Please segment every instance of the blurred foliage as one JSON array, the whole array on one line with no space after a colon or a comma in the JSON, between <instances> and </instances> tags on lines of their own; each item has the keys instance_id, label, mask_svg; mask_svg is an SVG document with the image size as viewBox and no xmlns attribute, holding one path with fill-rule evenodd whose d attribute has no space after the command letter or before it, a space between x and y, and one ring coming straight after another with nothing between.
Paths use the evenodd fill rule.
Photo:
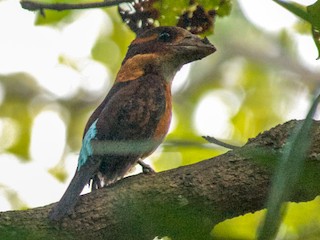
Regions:
<instances>
[{"instance_id":1,"label":"blurred foliage","mask_svg":"<svg viewBox=\"0 0 320 240\"><path fill-rule=\"evenodd\" d=\"M280 230L276 239L281 239L286 240L295 239L314 240L318 239L320 231L319 225L320 219L319 213L320 209L320 199L318 196L315 200L305 203L292 203L288 204L288 208L280 227ZM212 232L212 236L216 239L222 240L225 239L232 240L241 239L252 240L256 239L256 232L251 230L259 228L265 214L267 210L262 210L253 214L251 213L225 221L216 225Z\"/></svg>"},{"instance_id":2,"label":"blurred foliage","mask_svg":"<svg viewBox=\"0 0 320 240\"><path fill-rule=\"evenodd\" d=\"M16 191L13 190L4 185L0 184L0 191L1 195L5 196L9 201L12 207L16 209L22 209L20 210L28 209L28 208L27 204L22 201L21 198Z\"/></svg>"},{"instance_id":3,"label":"blurred foliage","mask_svg":"<svg viewBox=\"0 0 320 240\"><path fill-rule=\"evenodd\" d=\"M214 55L193 64L187 80L174 92L174 119L176 124L168 136L160 151L152 155L151 159L157 171L194 163L220 154L226 150L206 144L195 127L194 115L199 104L207 94L217 95L217 90L222 90L234 96L234 100L222 99L232 110L228 117L231 127L229 134L218 138L229 139L243 145L248 139L267 129L288 119L291 113L295 111L300 102L309 98L319 87L319 73L306 67L300 60L295 50L296 46L291 33L284 29L280 35L273 35L258 29L246 19L234 0L231 16L216 19L215 34L208 37L214 43L218 50ZM86 91L80 88L77 92L69 97L61 98L39 86L37 82L29 73L15 73L0 76L0 149L2 153L11 153L19 156L22 161L30 161L30 141L34 119L47 106L55 104L65 110L67 114L61 115L67 127L67 136L65 149L61 160L48 171L61 181L66 178L63 166L69 153L79 152L84 127L89 115L105 95L110 85L101 93ZM124 25L115 7L101 10L112 20L112 26L104 25L91 51L91 58L103 64L114 78L119 68L128 46L134 37L133 33ZM293 239L289 237L312 239L305 236L319 236L320 221L319 216L319 198L308 204L289 204L287 215L280 229L284 239ZM217 239L254 239L257 228L264 213L258 212L221 223L213 231ZM45 17L38 13L35 23L39 25L62 29L82 17L80 11L66 11L60 12L45 10ZM159 20L161 24L175 23L174 11L166 11L169 7L178 11L179 7L184 8L185 1L165 1L168 7L160 10L166 12L167 18ZM230 13L231 1L221 1L227 4L218 14L224 16ZM203 0L203 5L214 6L218 1ZM64 56L60 56L60 63L72 68ZM308 11L312 14L319 5L318 1ZM19 195L12 195L15 203L19 200ZM8 189L0 185L1 190L9 194ZM214 112L218 118L220 113L214 109L207 109ZM16 203L14 208L20 208L24 204ZM316 35L319 25L314 24ZM302 30L307 28L304 21ZM220 128L213 123L212 128ZM315 14L315 21L320 21ZM48 0L43 2L53 2Z\"/></svg>"},{"instance_id":4,"label":"blurred foliage","mask_svg":"<svg viewBox=\"0 0 320 240\"><path fill-rule=\"evenodd\" d=\"M1 104L0 118L3 124L1 134L0 142L2 143L0 148L2 151L6 149L8 151L19 156L24 161L29 161L29 149L31 133L32 119L35 116L31 116L28 107L28 103L35 97L42 92L34 79L30 75L23 73L15 73L17 74L4 75L0 76L0 82L4 90L4 96L2 106Z\"/></svg>"},{"instance_id":5,"label":"blurred foliage","mask_svg":"<svg viewBox=\"0 0 320 240\"><path fill-rule=\"evenodd\" d=\"M67 21L66 20L71 14L72 16L72 11L68 10L63 11L59 12L55 11L50 11L50 10L45 12L45 16L38 15L38 17L35 22L36 25L46 25L51 24L49 25L54 26L55 24L59 25L59 23ZM42 17L39 17L40 16Z\"/></svg>"},{"instance_id":6,"label":"blurred foliage","mask_svg":"<svg viewBox=\"0 0 320 240\"><path fill-rule=\"evenodd\" d=\"M319 0L317 1L313 4L306 7L306 6L301 5L294 2L278 0L272 0L282 6L292 13L304 20L310 24L311 24L311 28L313 39L318 50L318 60L320 57L320 13L319 15L320 9L320 2Z\"/></svg>"}]
</instances>

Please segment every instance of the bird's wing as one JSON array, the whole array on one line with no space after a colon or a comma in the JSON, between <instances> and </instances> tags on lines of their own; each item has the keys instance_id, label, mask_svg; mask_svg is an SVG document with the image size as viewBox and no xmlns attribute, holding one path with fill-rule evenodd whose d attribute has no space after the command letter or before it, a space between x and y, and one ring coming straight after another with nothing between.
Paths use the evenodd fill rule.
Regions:
<instances>
[{"instance_id":1,"label":"bird's wing","mask_svg":"<svg viewBox=\"0 0 320 240\"><path fill-rule=\"evenodd\" d=\"M96 138L97 132L96 124L98 120L99 119L96 119L89 128L86 133L83 139L82 143L82 147L80 151L78 162L78 166L77 169L80 170L80 169L85 163L89 157L93 155L93 148L91 144L92 140Z\"/></svg>"},{"instance_id":2,"label":"bird's wing","mask_svg":"<svg viewBox=\"0 0 320 240\"><path fill-rule=\"evenodd\" d=\"M102 140L122 141L147 140L152 139L159 123L166 109L167 102L166 95L166 82L158 76L154 75L149 76L147 75L131 81L117 83L116 86L122 84L122 87L115 93L113 95L100 113L96 126L97 130L97 139Z\"/></svg>"}]
</instances>

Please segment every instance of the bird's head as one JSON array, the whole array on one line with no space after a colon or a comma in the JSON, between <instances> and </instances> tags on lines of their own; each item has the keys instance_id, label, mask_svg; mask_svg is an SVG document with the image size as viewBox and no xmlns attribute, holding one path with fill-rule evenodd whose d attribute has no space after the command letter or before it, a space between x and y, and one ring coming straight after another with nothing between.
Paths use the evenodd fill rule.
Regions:
<instances>
[{"instance_id":1,"label":"bird's head","mask_svg":"<svg viewBox=\"0 0 320 240\"><path fill-rule=\"evenodd\" d=\"M176 73L184 64L201 59L211 54L217 50L215 48L206 38L202 39L186 30L178 27L158 27L145 31L138 35L136 39L130 45L126 56L122 64L122 68L128 68L135 77L142 74L151 73L159 74L166 78L170 82ZM134 79L126 79L130 81Z\"/></svg>"}]
</instances>

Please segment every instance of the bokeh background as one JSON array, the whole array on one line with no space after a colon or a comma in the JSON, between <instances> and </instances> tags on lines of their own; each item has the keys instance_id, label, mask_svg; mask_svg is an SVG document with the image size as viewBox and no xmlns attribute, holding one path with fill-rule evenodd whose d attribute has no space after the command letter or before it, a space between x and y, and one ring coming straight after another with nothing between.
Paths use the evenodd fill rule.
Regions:
<instances>
[{"instance_id":1,"label":"bokeh background","mask_svg":"<svg viewBox=\"0 0 320 240\"><path fill-rule=\"evenodd\" d=\"M84 127L91 113L104 97L111 86L129 44L135 36L123 23L115 8L56 12L46 11L46 17L22 9L17 0L0 0L0 207L0 211L30 208L45 205L59 200L75 171ZM259 133L287 120L304 118L320 84L320 62L316 60L318 53L310 34L310 26L270 0L232 0L233 7L229 16L216 19L214 33L208 37L218 50L212 56L184 67L177 75L173 83L174 105L174 117L166 142L147 160L157 172L194 163L223 153L227 150L208 143L200 136L208 135L236 145L241 145ZM277 239L317 239L320 234L320 198L308 203L290 204L288 214L280 229ZM264 211L226 221L216 226L212 233L219 239L253 239ZM307 5L316 1L295 1Z\"/></svg>"}]
</instances>

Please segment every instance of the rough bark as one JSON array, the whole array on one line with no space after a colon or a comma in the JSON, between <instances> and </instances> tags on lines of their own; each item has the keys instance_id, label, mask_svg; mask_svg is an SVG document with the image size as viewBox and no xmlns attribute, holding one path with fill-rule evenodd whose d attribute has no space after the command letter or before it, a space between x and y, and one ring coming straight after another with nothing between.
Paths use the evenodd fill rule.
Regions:
<instances>
[{"instance_id":1,"label":"rough bark","mask_svg":"<svg viewBox=\"0 0 320 240\"><path fill-rule=\"evenodd\" d=\"M250 140L245 146L214 158L191 165L151 175L141 174L123 179L111 187L103 189L81 196L73 214L58 223L49 222L47 218L48 211L52 208L53 204L38 208L22 211L12 211L0 213L0 239L135 239L152 239L156 236L170 236L174 239L210 239L210 231L215 224L226 219L262 209L265 204L271 180L273 169L276 163L277 154L283 146L289 134L299 121L291 121L265 132ZM311 200L320 193L320 184L315 180L320 178L320 122L314 121L313 132L313 143L306 161L303 176L288 201L306 201ZM271 150L273 154L264 154Z\"/></svg>"}]
</instances>

